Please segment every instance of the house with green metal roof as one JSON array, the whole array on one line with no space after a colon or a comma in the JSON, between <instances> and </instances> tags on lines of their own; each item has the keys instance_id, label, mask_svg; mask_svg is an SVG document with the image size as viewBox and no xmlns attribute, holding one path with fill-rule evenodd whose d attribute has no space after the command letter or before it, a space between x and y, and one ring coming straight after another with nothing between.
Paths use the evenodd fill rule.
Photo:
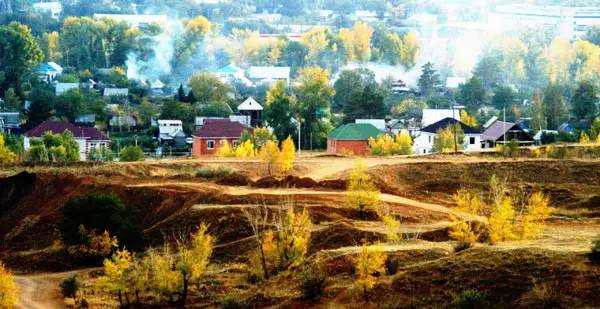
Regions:
<instances>
[{"instance_id":1,"label":"house with green metal roof","mask_svg":"<svg viewBox=\"0 0 600 309\"><path fill-rule=\"evenodd\" d=\"M363 155L367 153L369 145L368 142L370 138L375 138L384 133L369 123L348 123L350 124L345 124L335 129L328 135L327 142L327 152L330 154L348 154Z\"/></svg>"}]
</instances>

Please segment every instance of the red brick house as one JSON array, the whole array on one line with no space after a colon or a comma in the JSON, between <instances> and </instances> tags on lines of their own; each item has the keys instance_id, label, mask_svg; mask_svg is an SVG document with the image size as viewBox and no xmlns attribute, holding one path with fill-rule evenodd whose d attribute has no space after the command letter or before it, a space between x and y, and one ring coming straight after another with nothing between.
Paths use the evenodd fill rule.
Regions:
<instances>
[{"instance_id":1,"label":"red brick house","mask_svg":"<svg viewBox=\"0 0 600 309\"><path fill-rule=\"evenodd\" d=\"M370 123L349 123L341 126L332 131L327 138L327 152L330 154L347 154L349 153L357 155L363 155L367 153L369 146L368 142L370 138L376 138L383 133Z\"/></svg>"},{"instance_id":2,"label":"red brick house","mask_svg":"<svg viewBox=\"0 0 600 309\"><path fill-rule=\"evenodd\" d=\"M240 141L242 133L245 130L252 134L252 128L249 128L236 121L232 121L228 119L207 119L201 128L198 129L192 134L193 140L192 156L196 157L208 155L214 155L220 147L226 143L233 149L237 146Z\"/></svg>"}]
</instances>

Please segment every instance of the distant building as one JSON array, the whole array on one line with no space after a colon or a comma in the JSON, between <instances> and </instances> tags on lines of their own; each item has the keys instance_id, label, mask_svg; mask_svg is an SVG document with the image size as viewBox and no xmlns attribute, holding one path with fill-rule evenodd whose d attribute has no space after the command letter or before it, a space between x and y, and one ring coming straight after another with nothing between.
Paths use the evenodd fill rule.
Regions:
<instances>
[{"instance_id":1,"label":"distant building","mask_svg":"<svg viewBox=\"0 0 600 309\"><path fill-rule=\"evenodd\" d=\"M255 127L262 125L262 115L263 107L252 97L250 97L247 99L238 106L238 111L241 115L246 116L250 118L250 126Z\"/></svg>"},{"instance_id":2,"label":"distant building","mask_svg":"<svg viewBox=\"0 0 600 309\"><path fill-rule=\"evenodd\" d=\"M430 125L439 121L446 118L453 118L456 120L460 121L460 109L423 109L423 114L421 124L422 128L423 127Z\"/></svg>"},{"instance_id":3,"label":"distant building","mask_svg":"<svg viewBox=\"0 0 600 309\"><path fill-rule=\"evenodd\" d=\"M290 67L259 66L251 66L248 74L248 78L257 84L264 83L273 83L279 80L284 80L289 86L290 82Z\"/></svg>"},{"instance_id":4,"label":"distant building","mask_svg":"<svg viewBox=\"0 0 600 309\"><path fill-rule=\"evenodd\" d=\"M108 121L108 125L111 131L112 130L126 128L131 129L129 128L134 128L136 127L138 122L137 121L136 117L129 115L112 115Z\"/></svg>"},{"instance_id":5,"label":"distant building","mask_svg":"<svg viewBox=\"0 0 600 309\"><path fill-rule=\"evenodd\" d=\"M370 123L350 123L341 126L333 130L327 137L327 153L332 154L346 154L363 155L368 152L369 144L369 138L376 138L383 133Z\"/></svg>"},{"instance_id":6,"label":"distant building","mask_svg":"<svg viewBox=\"0 0 600 309\"><path fill-rule=\"evenodd\" d=\"M103 92L103 96L106 97L124 97L129 95L129 89L127 88L105 88Z\"/></svg>"},{"instance_id":7,"label":"distant building","mask_svg":"<svg viewBox=\"0 0 600 309\"><path fill-rule=\"evenodd\" d=\"M379 20L378 15L376 11L361 10L357 10L351 15L351 19L355 21L374 22Z\"/></svg>"},{"instance_id":8,"label":"distant building","mask_svg":"<svg viewBox=\"0 0 600 309\"><path fill-rule=\"evenodd\" d=\"M518 124L496 120L487 128L485 130L482 135L482 148L493 148L500 144L512 142L511 141L516 139L520 146L532 145L534 143L534 139Z\"/></svg>"},{"instance_id":9,"label":"distant building","mask_svg":"<svg viewBox=\"0 0 600 309\"><path fill-rule=\"evenodd\" d=\"M395 94L406 93L411 91L411 90L404 81L400 80L398 80L392 83L392 92Z\"/></svg>"},{"instance_id":10,"label":"distant building","mask_svg":"<svg viewBox=\"0 0 600 309\"><path fill-rule=\"evenodd\" d=\"M194 157L198 157L208 155L213 155L217 153L218 149L226 144L228 144L231 149L234 149L240 142L243 131L253 132L252 128L247 127L236 121L232 121L228 119L207 119L201 128L197 129L192 135L193 143L192 153Z\"/></svg>"},{"instance_id":11,"label":"distant building","mask_svg":"<svg viewBox=\"0 0 600 309\"><path fill-rule=\"evenodd\" d=\"M48 13L52 19L58 20L59 19L62 12L62 6L60 2L56 1L54 2L45 2L33 3L32 6L34 10L34 11L42 13Z\"/></svg>"},{"instance_id":12,"label":"distant building","mask_svg":"<svg viewBox=\"0 0 600 309\"><path fill-rule=\"evenodd\" d=\"M428 154L434 151L434 145L438 130L443 129L458 123L464 133L464 138L462 146L463 149L469 151L481 149L481 133L475 128L469 126L454 118L448 117L423 127L415 133L415 137L413 141L413 147L416 154Z\"/></svg>"},{"instance_id":13,"label":"distant building","mask_svg":"<svg viewBox=\"0 0 600 309\"><path fill-rule=\"evenodd\" d=\"M63 68L55 62L46 62L48 63L43 63L39 65L36 69L36 72L41 81L51 82L55 80L55 79L63 73Z\"/></svg>"},{"instance_id":14,"label":"distant building","mask_svg":"<svg viewBox=\"0 0 600 309\"><path fill-rule=\"evenodd\" d=\"M20 129L20 123L21 125L20 117L18 112L0 112L0 132L4 133L5 132L11 134L18 133Z\"/></svg>"},{"instance_id":15,"label":"distant building","mask_svg":"<svg viewBox=\"0 0 600 309\"><path fill-rule=\"evenodd\" d=\"M64 94L66 92L73 89L79 89L79 83L56 83L55 86L55 94L58 95Z\"/></svg>"},{"instance_id":16,"label":"distant building","mask_svg":"<svg viewBox=\"0 0 600 309\"><path fill-rule=\"evenodd\" d=\"M186 135L183 129L183 124L181 120L158 120L159 136L158 135L159 142L163 143L168 142L172 142L176 144L181 144L185 142Z\"/></svg>"},{"instance_id":17,"label":"distant building","mask_svg":"<svg viewBox=\"0 0 600 309\"><path fill-rule=\"evenodd\" d=\"M69 131L73 134L74 138L78 145L80 157L80 161L86 161L89 153L96 148L104 148L109 149L111 140L97 129L92 127L78 127L68 122L52 121L46 121L28 131L24 135L24 147L27 151L30 147L31 139L40 138L48 131L54 134L60 134L65 131Z\"/></svg>"},{"instance_id":18,"label":"distant building","mask_svg":"<svg viewBox=\"0 0 600 309\"><path fill-rule=\"evenodd\" d=\"M461 84L465 84L466 80L466 78L464 77L448 77L446 80L446 88L449 89L458 89Z\"/></svg>"},{"instance_id":19,"label":"distant building","mask_svg":"<svg viewBox=\"0 0 600 309\"><path fill-rule=\"evenodd\" d=\"M386 131L386 123L385 119L355 119L355 123L358 124L370 124L377 128L379 130L383 132L384 131Z\"/></svg>"},{"instance_id":20,"label":"distant building","mask_svg":"<svg viewBox=\"0 0 600 309\"><path fill-rule=\"evenodd\" d=\"M204 126L204 123L208 121L217 120L229 120L233 122L238 122L247 127L251 127L251 123L250 116L242 115L231 115L228 117L195 117L195 128L196 130Z\"/></svg>"},{"instance_id":21,"label":"distant building","mask_svg":"<svg viewBox=\"0 0 600 309\"><path fill-rule=\"evenodd\" d=\"M74 124L78 126L93 127L94 127L96 122L96 118L95 114L83 114L85 115L80 115L75 118Z\"/></svg>"},{"instance_id":22,"label":"distant building","mask_svg":"<svg viewBox=\"0 0 600 309\"><path fill-rule=\"evenodd\" d=\"M141 14L137 15L129 14L95 14L92 16L96 19L101 19L103 18L126 22L128 25L143 28L147 27L154 24L162 26L166 25L168 23L168 19L167 15L149 15Z\"/></svg>"},{"instance_id":23,"label":"distant building","mask_svg":"<svg viewBox=\"0 0 600 309\"><path fill-rule=\"evenodd\" d=\"M559 35L569 40L574 40L584 35L587 31L600 24L600 7L582 7L560 6L551 6L533 5L526 3L521 3L517 4L497 5L495 12L488 14L488 26L490 29L508 32L521 29L525 27L540 27L552 30L556 30Z\"/></svg>"},{"instance_id":24,"label":"distant building","mask_svg":"<svg viewBox=\"0 0 600 309\"><path fill-rule=\"evenodd\" d=\"M221 68L214 73L221 81L226 82L241 81L245 86L250 86L253 84L245 75L245 71L240 68L234 65L228 65Z\"/></svg>"}]
</instances>

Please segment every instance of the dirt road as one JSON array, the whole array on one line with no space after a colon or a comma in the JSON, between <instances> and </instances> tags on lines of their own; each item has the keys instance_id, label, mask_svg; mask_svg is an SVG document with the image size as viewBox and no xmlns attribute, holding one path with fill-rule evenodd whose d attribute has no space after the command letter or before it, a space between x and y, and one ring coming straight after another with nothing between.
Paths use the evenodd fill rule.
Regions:
<instances>
[{"instance_id":1,"label":"dirt road","mask_svg":"<svg viewBox=\"0 0 600 309\"><path fill-rule=\"evenodd\" d=\"M15 281L19 289L19 302L16 308L27 309L43 309L64 308L64 304L59 285L65 277L78 273L74 271L71 272L51 273L45 273L26 275L19 275L15 276Z\"/></svg>"}]
</instances>

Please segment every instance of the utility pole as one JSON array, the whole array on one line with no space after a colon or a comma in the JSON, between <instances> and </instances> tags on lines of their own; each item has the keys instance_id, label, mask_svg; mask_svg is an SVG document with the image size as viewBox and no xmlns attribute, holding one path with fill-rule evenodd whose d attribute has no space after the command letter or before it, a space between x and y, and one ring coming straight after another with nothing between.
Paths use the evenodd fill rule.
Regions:
<instances>
[{"instance_id":1,"label":"utility pole","mask_svg":"<svg viewBox=\"0 0 600 309\"><path fill-rule=\"evenodd\" d=\"M301 153L301 124L299 115L297 119L298 127L298 155L302 154Z\"/></svg>"},{"instance_id":2,"label":"utility pole","mask_svg":"<svg viewBox=\"0 0 600 309\"><path fill-rule=\"evenodd\" d=\"M503 111L503 144L506 145L506 109L504 104Z\"/></svg>"}]
</instances>

